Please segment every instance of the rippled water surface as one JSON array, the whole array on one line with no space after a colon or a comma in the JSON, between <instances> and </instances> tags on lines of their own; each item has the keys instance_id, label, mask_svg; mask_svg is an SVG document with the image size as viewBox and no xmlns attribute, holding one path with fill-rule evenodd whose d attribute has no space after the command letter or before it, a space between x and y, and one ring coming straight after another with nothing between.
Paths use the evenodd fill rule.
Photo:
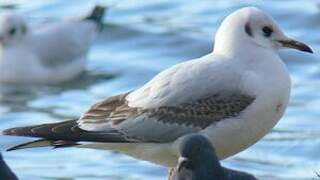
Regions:
<instances>
[{"instance_id":1,"label":"rippled water surface","mask_svg":"<svg viewBox=\"0 0 320 180\"><path fill-rule=\"evenodd\" d=\"M320 47L320 13L319 4L315 1L273 1L187 0L124 0L102 2L111 6L105 19L105 25L103 31L95 42L89 54L89 59L86 72L77 79L70 83L61 84L57 86L20 86L8 85L0 87L0 129L16 126L58 121L67 118L75 118L93 103L98 100L105 97L139 87L160 71L174 64L203 55L211 51L213 45L214 33L222 19L232 11L244 6L255 5L270 13L276 19L287 34L303 41L312 46L317 54ZM315 171L320 171L320 80L320 57L291 51L283 53L293 80L293 87L290 105L285 115L275 128L262 140L243 152L223 161L226 166L250 172L262 179L309 179L316 178ZM138 161L126 156L112 152L71 148L52 150L48 148L39 148L4 153L5 158L20 178L29 180L48 179L75 179L79 180L90 179L107 179L120 180L124 179L141 180L149 180L166 179L167 169L146 162ZM3 6L14 8L25 16L28 21L35 24L47 20L58 20L65 16L83 15L97 2L93 1L57 1L53 0L45 1L17 1L17 4ZM1 151L14 144L23 142L29 139L18 137L8 137L0 136L0 145Z\"/></svg>"}]
</instances>

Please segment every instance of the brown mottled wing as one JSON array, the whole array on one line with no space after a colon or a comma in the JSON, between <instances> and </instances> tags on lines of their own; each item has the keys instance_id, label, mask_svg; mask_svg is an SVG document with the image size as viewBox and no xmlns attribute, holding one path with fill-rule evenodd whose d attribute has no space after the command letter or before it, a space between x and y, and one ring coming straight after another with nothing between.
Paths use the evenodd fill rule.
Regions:
<instances>
[{"instance_id":1,"label":"brown mottled wing","mask_svg":"<svg viewBox=\"0 0 320 180\"><path fill-rule=\"evenodd\" d=\"M151 117L156 117L161 122L171 124L179 124L187 126L198 127L203 129L215 122L217 122L226 118L235 117L239 115L247 106L251 104L254 99L248 96L242 95L233 95L224 97L219 95L213 95L213 96L203 99L197 101L192 103L188 103L175 107L161 107L156 109L152 109L145 112Z\"/></svg>"},{"instance_id":2,"label":"brown mottled wing","mask_svg":"<svg viewBox=\"0 0 320 180\"><path fill-rule=\"evenodd\" d=\"M125 98L127 94L112 97L112 98L97 104L90 109L79 121L84 127L88 126L95 127L100 130L100 126L117 129L119 131L128 136L143 142L166 142L171 141L182 135L192 132L196 132L209 126L213 123L220 121L224 119L237 116L247 107L252 103L255 98L247 95L239 94L224 95L216 94L203 99L188 103L185 103L178 106L167 106L149 109L145 109L128 106L128 103ZM108 124L111 126L104 126Z\"/></svg>"},{"instance_id":3,"label":"brown mottled wing","mask_svg":"<svg viewBox=\"0 0 320 180\"><path fill-rule=\"evenodd\" d=\"M254 98L243 94L224 95L224 96L217 94L194 102L186 103L176 106L169 106L150 109L135 108L129 107L125 98L129 93L112 97L102 102L95 105L78 121L72 120L56 123L7 129L2 132L6 135L25 136L44 138L43 140L31 142L16 146L11 149L20 149L22 148L49 145L57 147L62 147L75 145L79 141L95 142L118 143L149 142L170 142L185 134L199 131L209 126L214 123L224 119L237 116L247 107L253 102ZM93 130L89 131L79 128L79 124L84 126L93 125L100 130Z\"/></svg>"},{"instance_id":4,"label":"brown mottled wing","mask_svg":"<svg viewBox=\"0 0 320 180\"><path fill-rule=\"evenodd\" d=\"M116 124L126 119L133 113L135 113L136 108L131 108L128 106L125 98L130 92L126 93L115 96L113 96L92 106L78 121L80 124L83 123L95 124L104 123L108 122L110 120Z\"/></svg>"}]
</instances>

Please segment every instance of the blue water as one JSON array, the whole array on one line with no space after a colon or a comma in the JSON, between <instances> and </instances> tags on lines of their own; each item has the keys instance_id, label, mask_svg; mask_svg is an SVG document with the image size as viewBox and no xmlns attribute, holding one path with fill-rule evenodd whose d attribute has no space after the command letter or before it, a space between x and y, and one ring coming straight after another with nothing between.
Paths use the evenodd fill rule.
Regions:
<instances>
[{"instance_id":1,"label":"blue water","mask_svg":"<svg viewBox=\"0 0 320 180\"><path fill-rule=\"evenodd\" d=\"M104 29L95 42L90 52L86 72L70 83L65 83L58 86L0 86L0 129L18 126L58 121L67 118L75 118L97 100L122 92L139 87L163 69L180 62L203 55L211 51L213 45L214 33L222 19L231 12L243 6L254 5L261 8L270 14L276 19L287 34L303 41L312 46L316 53L319 53L320 43L320 13L319 4L315 1L286 0L278 1L273 1L193 0L157 0L95 1L36 0L32 1L16 1L19 3L9 6L23 14L32 25L47 20L58 20L66 16L82 15L88 11L95 3L99 2L111 6L104 20ZM320 80L320 58L296 52L288 52L286 62L289 68L293 82L291 101L286 113L276 127L264 138L256 144L243 152L223 161L224 166L247 171L262 179L309 179L316 178L315 171L320 171ZM73 148L59 149L40 148L9 152L4 152L5 159L21 179L34 180L42 179L77 180L94 180L103 179L120 180L124 179L141 180L149 180L166 179L167 169L146 162L138 161L126 156L112 152ZM8 147L30 139L19 137L10 137L0 136L0 148L2 152Z\"/></svg>"}]
</instances>

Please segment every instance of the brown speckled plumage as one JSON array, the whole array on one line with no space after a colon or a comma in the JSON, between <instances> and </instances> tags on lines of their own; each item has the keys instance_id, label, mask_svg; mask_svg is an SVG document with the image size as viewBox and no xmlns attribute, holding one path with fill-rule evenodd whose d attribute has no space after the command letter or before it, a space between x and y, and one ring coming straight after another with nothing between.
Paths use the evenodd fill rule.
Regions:
<instances>
[{"instance_id":1,"label":"brown speckled plumage","mask_svg":"<svg viewBox=\"0 0 320 180\"><path fill-rule=\"evenodd\" d=\"M238 95L222 96L218 94L189 103L185 103L178 106L166 106L150 109L145 109L134 107L129 107L125 98L129 93L112 97L107 100L94 105L89 111L85 113L81 120L86 123L105 123L109 121L115 125L117 125L130 118L142 115L147 115L147 117L155 119L160 122L168 124L175 124L200 128L204 129L212 123L217 122L223 119L239 115L247 106L251 104L254 98L246 95Z\"/></svg>"}]
</instances>

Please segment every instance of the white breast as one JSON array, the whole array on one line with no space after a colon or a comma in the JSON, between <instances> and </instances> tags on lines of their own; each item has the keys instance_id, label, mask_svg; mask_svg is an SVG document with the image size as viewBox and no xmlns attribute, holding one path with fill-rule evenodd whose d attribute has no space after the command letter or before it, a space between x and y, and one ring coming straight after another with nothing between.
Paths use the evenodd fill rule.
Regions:
<instances>
[{"instance_id":1,"label":"white breast","mask_svg":"<svg viewBox=\"0 0 320 180\"><path fill-rule=\"evenodd\" d=\"M257 64L253 70L248 70L243 76L241 86L244 91L250 94L254 94L256 98L254 101L239 117L227 119L220 121L203 131L212 142L216 148L219 159L223 159L235 154L245 149L255 143L268 133L273 128L283 115L288 104L291 86L289 74L284 64L281 59L274 58L267 62L267 61Z\"/></svg>"}]
</instances>

